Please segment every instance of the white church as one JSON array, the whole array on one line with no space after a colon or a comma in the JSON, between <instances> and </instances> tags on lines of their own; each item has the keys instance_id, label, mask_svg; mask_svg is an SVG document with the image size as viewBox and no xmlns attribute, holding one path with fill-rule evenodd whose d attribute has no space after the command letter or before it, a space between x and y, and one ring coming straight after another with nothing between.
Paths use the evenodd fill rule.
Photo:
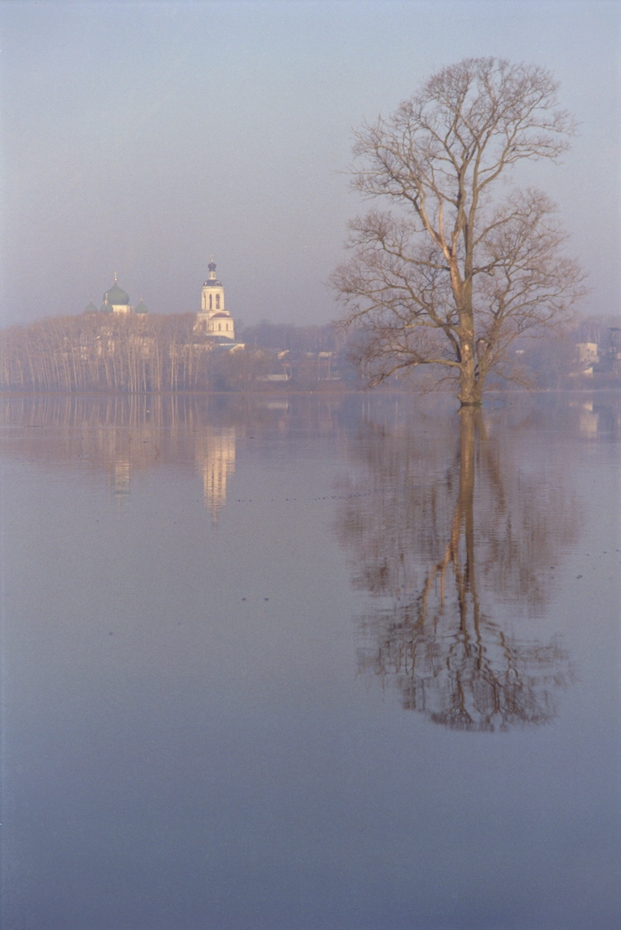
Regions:
<instances>
[{"instance_id":1,"label":"white church","mask_svg":"<svg viewBox=\"0 0 621 930\"><path fill-rule=\"evenodd\" d=\"M235 338L234 321L230 314L226 309L223 284L216 278L216 265L212 258L208 266L209 270L208 278L204 283L202 288L201 307L197 314L197 319L193 329L195 333L204 335L223 343L234 342Z\"/></svg>"},{"instance_id":2,"label":"white church","mask_svg":"<svg viewBox=\"0 0 621 930\"><path fill-rule=\"evenodd\" d=\"M205 348L219 345L233 349L243 348L242 344L235 343L235 330L234 321L230 313L226 310L224 288L221 281L216 278L216 265L213 259L208 263L209 275L202 288L201 307L197 313L193 331L196 336L208 337L203 344ZM85 309L84 313L108 313L116 315L134 314L142 316L148 313L148 309L141 299L136 307L131 307L129 295L119 286L115 273L113 286L104 295L104 302L99 310L92 301Z\"/></svg>"},{"instance_id":3,"label":"white church","mask_svg":"<svg viewBox=\"0 0 621 930\"><path fill-rule=\"evenodd\" d=\"M95 305L92 300L85 309L84 312L88 314L99 313L111 313L115 315L127 315L131 314L144 315L148 313L148 309L141 299L138 305L133 308L130 304L130 300L129 296L118 284L116 272L115 274L113 286L103 294L103 303L99 309Z\"/></svg>"}]
</instances>

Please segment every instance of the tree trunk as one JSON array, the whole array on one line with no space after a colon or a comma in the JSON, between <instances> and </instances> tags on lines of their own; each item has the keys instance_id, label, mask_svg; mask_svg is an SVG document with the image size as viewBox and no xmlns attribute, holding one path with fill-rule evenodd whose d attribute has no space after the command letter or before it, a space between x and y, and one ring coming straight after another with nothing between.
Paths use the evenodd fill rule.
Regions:
<instances>
[{"instance_id":1,"label":"tree trunk","mask_svg":"<svg viewBox=\"0 0 621 930\"><path fill-rule=\"evenodd\" d=\"M460 388L458 395L461 407L480 407L482 403L482 398L483 382L478 378L476 368L476 360L473 358L462 364L460 372L459 386Z\"/></svg>"},{"instance_id":2,"label":"tree trunk","mask_svg":"<svg viewBox=\"0 0 621 930\"><path fill-rule=\"evenodd\" d=\"M462 407L481 407L483 382L479 375L475 349L474 330L474 321L472 312L464 313L465 319L460 328L460 353L461 357L458 398Z\"/></svg>"}]
</instances>

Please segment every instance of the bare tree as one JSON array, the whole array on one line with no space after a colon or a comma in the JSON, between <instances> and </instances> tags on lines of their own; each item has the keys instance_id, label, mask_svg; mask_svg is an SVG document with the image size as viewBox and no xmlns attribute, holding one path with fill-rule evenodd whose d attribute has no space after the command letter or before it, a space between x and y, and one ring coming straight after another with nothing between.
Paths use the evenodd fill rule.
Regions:
<instances>
[{"instance_id":1,"label":"bare tree","mask_svg":"<svg viewBox=\"0 0 621 930\"><path fill-rule=\"evenodd\" d=\"M344 309L341 326L356 333L354 355L370 384L376 384L398 372L423 365L432 365L440 380L448 376L458 382L458 398L463 406L480 405L486 378L492 370L502 375L507 347L517 335L562 323L581 294L584 276L577 263L561 254L566 237L557 219L555 206L543 192L534 189L512 190L502 183L518 161L558 160L575 128L570 114L557 108L557 84L545 69L488 58L464 60L433 75L416 95L401 104L392 116L366 125L354 136L353 187L367 197L387 200L393 211L374 210L350 223L349 259L335 270L332 281Z\"/></svg>"}]
</instances>

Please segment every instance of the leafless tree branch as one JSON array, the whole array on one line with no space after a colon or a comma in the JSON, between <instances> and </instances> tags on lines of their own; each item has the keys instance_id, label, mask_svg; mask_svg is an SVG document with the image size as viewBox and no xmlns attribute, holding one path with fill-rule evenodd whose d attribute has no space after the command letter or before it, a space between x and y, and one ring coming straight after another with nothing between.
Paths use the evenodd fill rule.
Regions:
<instances>
[{"instance_id":1,"label":"leafless tree branch","mask_svg":"<svg viewBox=\"0 0 621 930\"><path fill-rule=\"evenodd\" d=\"M511 192L504 200L494 198L494 181L522 160L558 160L567 149L575 127L572 117L556 105L557 82L543 68L488 58L464 60L433 75L416 95L401 104L393 115L363 126L355 135L352 187L367 198L387 200L391 210L373 210L351 222L347 247L350 257L333 272L332 283L344 309L340 326L356 332L354 356L370 384L379 383L400 370L425 365L456 370L461 405L479 405L486 379L491 370L502 374L508 345L528 329L557 326L566 320L584 291L582 269L562 252L566 237L556 218L555 207L544 193L532 189Z\"/></svg>"}]
</instances>

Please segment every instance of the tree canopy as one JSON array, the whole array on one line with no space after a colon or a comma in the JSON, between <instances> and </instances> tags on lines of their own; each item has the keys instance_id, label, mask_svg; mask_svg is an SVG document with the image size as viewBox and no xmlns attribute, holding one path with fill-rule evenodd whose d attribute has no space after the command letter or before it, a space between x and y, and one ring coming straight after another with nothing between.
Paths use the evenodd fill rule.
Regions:
<instances>
[{"instance_id":1,"label":"tree canopy","mask_svg":"<svg viewBox=\"0 0 621 930\"><path fill-rule=\"evenodd\" d=\"M354 354L368 382L373 385L403 370L432 365L439 379L454 378L462 406L480 405L486 379L492 371L507 376L510 344L519 335L562 324L583 292L584 275L577 262L562 253L566 238L554 205L545 193L532 187L520 190L505 183L519 161L557 160L567 149L575 127L571 115L557 106L557 84L548 70L491 58L466 59L431 76L416 95L403 102L391 116L363 126L355 135L354 160L351 170L354 189L368 198L384 200L389 209L374 209L352 221L347 246L350 257L334 271L332 282L344 309L341 325L356 334Z\"/></svg>"}]
</instances>

